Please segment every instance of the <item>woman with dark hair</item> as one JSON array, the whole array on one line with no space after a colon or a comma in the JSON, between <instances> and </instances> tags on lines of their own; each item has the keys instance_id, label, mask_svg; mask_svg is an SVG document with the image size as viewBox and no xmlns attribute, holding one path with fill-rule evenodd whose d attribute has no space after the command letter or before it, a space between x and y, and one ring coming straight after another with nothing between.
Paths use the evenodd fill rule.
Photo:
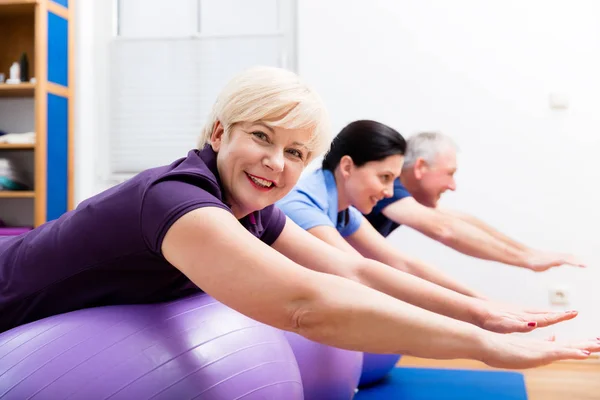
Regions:
<instances>
[{"instance_id":1,"label":"woman with dark hair","mask_svg":"<svg viewBox=\"0 0 600 400\"><path fill-rule=\"evenodd\" d=\"M478 294L432 267L399 251L388 243L385 239L362 215L370 213L375 205L381 200L392 196L394 192L394 182L401 172L407 143L400 133L381 123L369 120L359 120L349 124L336 136L324 158L321 168L303 177L292 191L276 205L291 219L310 233L333 246L352 254L359 254L467 296L481 298ZM521 327L522 331L532 330L536 324L529 326L525 325Z\"/></svg>"}]
</instances>

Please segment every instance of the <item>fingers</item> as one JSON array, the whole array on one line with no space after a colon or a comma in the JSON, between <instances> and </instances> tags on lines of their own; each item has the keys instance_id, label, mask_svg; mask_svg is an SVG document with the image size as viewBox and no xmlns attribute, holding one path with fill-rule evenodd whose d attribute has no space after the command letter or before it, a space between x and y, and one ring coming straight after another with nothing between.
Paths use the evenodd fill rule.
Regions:
<instances>
[{"instance_id":1,"label":"fingers","mask_svg":"<svg viewBox=\"0 0 600 400\"><path fill-rule=\"evenodd\" d=\"M574 348L564 347L557 351L553 357L553 361L566 360L570 359L577 360L581 360L589 358L590 352L585 350Z\"/></svg>"},{"instance_id":2,"label":"fingers","mask_svg":"<svg viewBox=\"0 0 600 400\"><path fill-rule=\"evenodd\" d=\"M566 343L555 342L554 335L548 340L527 339L521 336L507 335L502 335L498 336L490 336L494 339L489 349L492 351L481 360L493 367L516 369L531 368L549 364L556 361L565 360L582 360L586 359L594 352L600 352L600 338L595 338L578 342Z\"/></svg>"},{"instance_id":3,"label":"fingers","mask_svg":"<svg viewBox=\"0 0 600 400\"><path fill-rule=\"evenodd\" d=\"M582 260L577 257L573 255L567 255L563 257L563 264L567 264L573 266L584 268L588 267L587 266Z\"/></svg>"},{"instance_id":4,"label":"fingers","mask_svg":"<svg viewBox=\"0 0 600 400\"><path fill-rule=\"evenodd\" d=\"M591 353L600 352L600 338L596 338L577 342L563 344L555 342L554 335L551 340L557 347L548 356L552 357L553 361L572 359L579 360L585 359L589 357Z\"/></svg>"},{"instance_id":5,"label":"fingers","mask_svg":"<svg viewBox=\"0 0 600 400\"><path fill-rule=\"evenodd\" d=\"M571 348L588 351L588 352L593 353L600 352L600 339L596 338L592 339L575 343L571 343L567 345L566 346Z\"/></svg>"},{"instance_id":6,"label":"fingers","mask_svg":"<svg viewBox=\"0 0 600 400\"><path fill-rule=\"evenodd\" d=\"M564 264L576 267L582 268L586 268L587 266L586 264L580 261L576 260L565 260Z\"/></svg>"},{"instance_id":7,"label":"fingers","mask_svg":"<svg viewBox=\"0 0 600 400\"><path fill-rule=\"evenodd\" d=\"M543 314L558 313L560 312L550 310L534 309L527 309L523 311L530 314ZM574 310L568 310L563 312L563 313L573 315L573 318L577 316L578 315L578 311Z\"/></svg>"},{"instance_id":8,"label":"fingers","mask_svg":"<svg viewBox=\"0 0 600 400\"><path fill-rule=\"evenodd\" d=\"M538 327L546 327L558 323L573 319L577 316L578 312L553 312L555 313L537 314L531 314L532 322L536 322Z\"/></svg>"}]
</instances>

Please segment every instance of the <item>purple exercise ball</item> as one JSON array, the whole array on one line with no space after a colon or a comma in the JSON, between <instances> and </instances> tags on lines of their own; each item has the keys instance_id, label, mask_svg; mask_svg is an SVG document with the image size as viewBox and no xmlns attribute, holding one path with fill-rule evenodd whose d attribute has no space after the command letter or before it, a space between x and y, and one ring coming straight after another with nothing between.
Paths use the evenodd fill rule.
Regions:
<instances>
[{"instance_id":1,"label":"purple exercise ball","mask_svg":"<svg viewBox=\"0 0 600 400\"><path fill-rule=\"evenodd\" d=\"M247 400L270 399L303 399L303 393L300 373L293 352L281 331L253 320L202 294L167 303L90 308L50 317L21 326L0 334L0 399L128 399L242 399Z\"/></svg>"},{"instance_id":2,"label":"purple exercise ball","mask_svg":"<svg viewBox=\"0 0 600 400\"><path fill-rule=\"evenodd\" d=\"M384 379L395 366L401 357L400 355L392 354L384 354L366 353L363 353L363 363L359 386L370 385Z\"/></svg>"},{"instance_id":3,"label":"purple exercise ball","mask_svg":"<svg viewBox=\"0 0 600 400\"><path fill-rule=\"evenodd\" d=\"M345 350L325 345L312 341L292 332L284 332L294 353L300 370L304 391L305 400L349 400L353 398L358 384L361 373L363 356L361 352Z\"/></svg>"}]
</instances>

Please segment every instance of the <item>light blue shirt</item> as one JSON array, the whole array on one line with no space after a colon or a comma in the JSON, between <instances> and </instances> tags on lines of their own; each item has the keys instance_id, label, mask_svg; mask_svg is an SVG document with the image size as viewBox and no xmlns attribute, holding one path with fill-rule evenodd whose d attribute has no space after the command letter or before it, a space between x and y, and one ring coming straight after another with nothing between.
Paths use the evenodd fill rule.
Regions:
<instances>
[{"instance_id":1,"label":"light blue shirt","mask_svg":"<svg viewBox=\"0 0 600 400\"><path fill-rule=\"evenodd\" d=\"M360 226L363 216L357 209L352 206L338 213L338 194L334 174L328 170L318 169L302 177L290 193L276 204L288 217L301 227L306 230L319 226L330 226L334 228L344 237L352 235Z\"/></svg>"}]
</instances>

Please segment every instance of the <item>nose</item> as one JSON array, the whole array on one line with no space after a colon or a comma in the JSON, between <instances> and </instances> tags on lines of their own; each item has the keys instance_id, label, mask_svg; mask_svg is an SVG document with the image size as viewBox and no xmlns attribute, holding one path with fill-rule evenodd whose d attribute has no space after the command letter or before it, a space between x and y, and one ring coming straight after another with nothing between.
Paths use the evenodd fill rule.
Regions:
<instances>
[{"instance_id":1,"label":"nose","mask_svg":"<svg viewBox=\"0 0 600 400\"><path fill-rule=\"evenodd\" d=\"M383 191L383 195L385 198L389 198L393 196L394 191L394 187L393 182L392 182L385 187Z\"/></svg>"},{"instance_id":2,"label":"nose","mask_svg":"<svg viewBox=\"0 0 600 400\"><path fill-rule=\"evenodd\" d=\"M454 191L456 190L456 183L455 179L452 179L449 184L448 187L449 190Z\"/></svg>"},{"instance_id":3,"label":"nose","mask_svg":"<svg viewBox=\"0 0 600 400\"><path fill-rule=\"evenodd\" d=\"M285 161L283 151L273 151L263 157L263 165L275 172L282 172L284 168Z\"/></svg>"}]
</instances>

